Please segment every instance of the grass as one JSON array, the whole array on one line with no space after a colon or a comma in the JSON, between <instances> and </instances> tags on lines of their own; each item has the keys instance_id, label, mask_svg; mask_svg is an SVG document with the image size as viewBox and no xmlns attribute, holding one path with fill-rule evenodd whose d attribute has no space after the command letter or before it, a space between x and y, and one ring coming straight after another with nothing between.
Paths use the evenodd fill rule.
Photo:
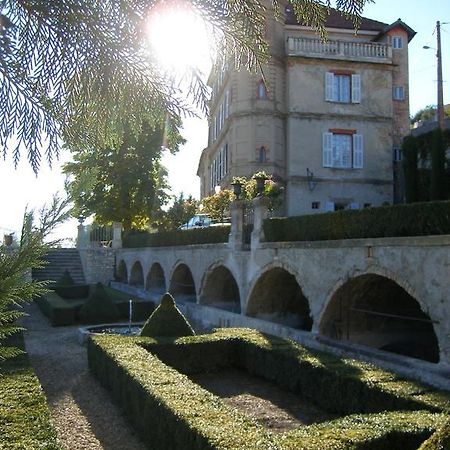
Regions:
<instances>
[{"instance_id":1,"label":"grass","mask_svg":"<svg viewBox=\"0 0 450 450\"><path fill-rule=\"evenodd\" d=\"M56 433L50 421L50 414L43 391L26 354L0 362L0 450L30 450L34 449L59 450L63 447L57 441ZM23 348L23 338L17 334L9 344Z\"/></svg>"}]
</instances>

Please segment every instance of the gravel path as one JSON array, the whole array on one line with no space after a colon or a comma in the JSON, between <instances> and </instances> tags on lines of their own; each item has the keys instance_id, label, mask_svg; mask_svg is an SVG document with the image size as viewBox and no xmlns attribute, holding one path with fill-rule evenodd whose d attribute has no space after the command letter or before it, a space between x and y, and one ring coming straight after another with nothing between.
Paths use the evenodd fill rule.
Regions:
<instances>
[{"instance_id":1,"label":"gravel path","mask_svg":"<svg viewBox=\"0 0 450 450\"><path fill-rule=\"evenodd\" d=\"M84 449L95 450L99 449L112 450L142 450L147 448L139 439L125 420L120 411L111 401L108 393L90 373L87 365L86 348L79 345L77 339L77 327L52 327L34 303L25 308L29 316L23 320L23 325L27 330L25 334L25 345L33 366L46 394L52 417L59 438L65 449L72 450Z\"/></svg>"}]
</instances>

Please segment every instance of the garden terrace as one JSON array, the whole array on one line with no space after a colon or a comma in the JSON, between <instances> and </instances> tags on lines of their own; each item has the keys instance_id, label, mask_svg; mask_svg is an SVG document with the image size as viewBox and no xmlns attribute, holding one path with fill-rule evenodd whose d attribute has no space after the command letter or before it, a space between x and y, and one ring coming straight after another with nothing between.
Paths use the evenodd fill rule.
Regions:
<instances>
[{"instance_id":1,"label":"garden terrace","mask_svg":"<svg viewBox=\"0 0 450 450\"><path fill-rule=\"evenodd\" d=\"M167 339L157 341L150 338L134 338L115 336L98 336L89 341L88 354L90 368L121 406L144 440L151 447L194 449L324 449L365 448L390 449L394 448L415 449L436 430L450 410L450 395L405 379L365 363L308 350L298 344L245 329L220 329L211 334L173 340ZM337 418L275 434L266 429L252 417L229 406L222 400L191 380L206 372L213 373L230 369L238 369L271 382Z\"/></svg>"}]
</instances>

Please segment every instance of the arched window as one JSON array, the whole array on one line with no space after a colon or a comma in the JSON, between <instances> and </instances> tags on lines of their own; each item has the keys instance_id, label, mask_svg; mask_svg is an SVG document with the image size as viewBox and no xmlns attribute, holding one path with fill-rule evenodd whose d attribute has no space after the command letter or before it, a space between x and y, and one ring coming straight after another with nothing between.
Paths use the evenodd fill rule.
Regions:
<instances>
[{"instance_id":1,"label":"arched window","mask_svg":"<svg viewBox=\"0 0 450 450\"><path fill-rule=\"evenodd\" d=\"M268 97L267 93L267 89L266 85L263 80L260 80L258 84L258 89L257 93L258 99L267 99Z\"/></svg>"},{"instance_id":2,"label":"arched window","mask_svg":"<svg viewBox=\"0 0 450 450\"><path fill-rule=\"evenodd\" d=\"M267 150L265 146L262 146L257 149L257 161L260 162L267 162Z\"/></svg>"}]
</instances>

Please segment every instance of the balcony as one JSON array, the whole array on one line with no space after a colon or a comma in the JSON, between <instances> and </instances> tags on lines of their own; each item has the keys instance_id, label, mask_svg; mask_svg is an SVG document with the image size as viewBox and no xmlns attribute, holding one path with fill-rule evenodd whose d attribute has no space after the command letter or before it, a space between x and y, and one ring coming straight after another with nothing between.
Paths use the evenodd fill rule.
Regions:
<instances>
[{"instance_id":1,"label":"balcony","mask_svg":"<svg viewBox=\"0 0 450 450\"><path fill-rule=\"evenodd\" d=\"M316 39L299 37L288 37L286 51L288 56L297 56L321 58L371 62L380 63L390 63L392 59L392 49L390 45L378 43L334 40L329 40L325 42L320 39Z\"/></svg>"}]
</instances>

